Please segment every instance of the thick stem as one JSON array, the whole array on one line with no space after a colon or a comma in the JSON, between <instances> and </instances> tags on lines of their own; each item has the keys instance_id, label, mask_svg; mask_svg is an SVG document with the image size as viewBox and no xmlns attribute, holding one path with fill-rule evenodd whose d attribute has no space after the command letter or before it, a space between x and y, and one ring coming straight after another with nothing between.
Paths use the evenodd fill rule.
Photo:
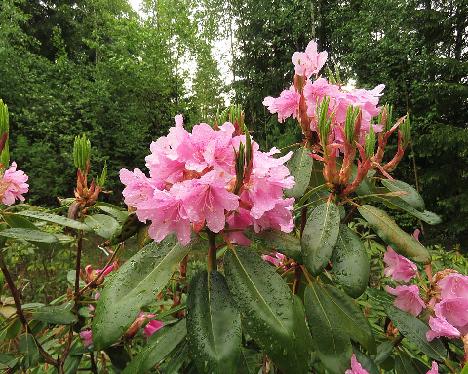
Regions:
<instances>
[{"instance_id":1,"label":"thick stem","mask_svg":"<svg viewBox=\"0 0 468 374\"><path fill-rule=\"evenodd\" d=\"M4 261L2 252L0 250L0 267L4 275L5 279L12 294L15 304L17 314L20 321L26 333L30 334L33 338L38 348L39 352L46 362L52 365L57 366L57 361L48 353L44 350L42 346L33 334L32 334L25 316L22 310L20 297L19 292Z\"/></svg>"},{"instance_id":2,"label":"thick stem","mask_svg":"<svg viewBox=\"0 0 468 374\"><path fill-rule=\"evenodd\" d=\"M207 230L208 237L209 241L209 245L207 259L207 266L209 274L212 271L217 270L216 259L216 238L215 233L209 230Z\"/></svg>"}]
</instances>

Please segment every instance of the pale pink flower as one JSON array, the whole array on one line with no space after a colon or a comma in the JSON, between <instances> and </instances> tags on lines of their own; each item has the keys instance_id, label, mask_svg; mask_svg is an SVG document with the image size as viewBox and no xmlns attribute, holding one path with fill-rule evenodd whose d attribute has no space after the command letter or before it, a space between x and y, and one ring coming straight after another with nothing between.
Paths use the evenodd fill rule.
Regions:
<instances>
[{"instance_id":1,"label":"pale pink flower","mask_svg":"<svg viewBox=\"0 0 468 374\"><path fill-rule=\"evenodd\" d=\"M435 305L434 311L436 316L440 318L442 317L446 319L448 323L449 323L461 332L459 333L463 336L468 333L468 298L458 297L456 298L442 299L442 301Z\"/></svg>"},{"instance_id":2,"label":"pale pink flower","mask_svg":"<svg viewBox=\"0 0 468 374\"><path fill-rule=\"evenodd\" d=\"M296 118L297 113L299 105L300 98L300 94L295 91L294 87L291 87L290 89L282 91L279 97L275 98L270 96L266 97L263 101L263 105L267 106L268 110L273 114L278 113L278 120L281 124L286 119L292 116Z\"/></svg>"},{"instance_id":3,"label":"pale pink flower","mask_svg":"<svg viewBox=\"0 0 468 374\"><path fill-rule=\"evenodd\" d=\"M366 371L358 361L354 353L351 358L351 368L345 371L345 374L369 374L367 370Z\"/></svg>"},{"instance_id":4,"label":"pale pink flower","mask_svg":"<svg viewBox=\"0 0 468 374\"><path fill-rule=\"evenodd\" d=\"M457 298L461 298L468 299L468 276L456 273L448 275L436 283L440 286L441 292L441 298L445 300L450 299Z\"/></svg>"},{"instance_id":5,"label":"pale pink flower","mask_svg":"<svg viewBox=\"0 0 468 374\"><path fill-rule=\"evenodd\" d=\"M22 171L17 169L17 164L13 162L10 167L6 170L0 178L0 194L1 202L5 205L9 206L14 204L16 200L22 201L26 200L24 199L23 194L27 193L29 186L26 182L28 180L28 176Z\"/></svg>"},{"instance_id":6,"label":"pale pink flower","mask_svg":"<svg viewBox=\"0 0 468 374\"><path fill-rule=\"evenodd\" d=\"M163 321L155 320L150 320L146 325L143 330L143 334L148 338L163 327L164 327L164 323Z\"/></svg>"},{"instance_id":7,"label":"pale pink flower","mask_svg":"<svg viewBox=\"0 0 468 374\"><path fill-rule=\"evenodd\" d=\"M384 255L383 260L386 265L384 272L385 276L390 276L393 280L398 281L402 281L407 282L413 278L417 273L417 266L411 261L405 257L396 253L389 245L385 254Z\"/></svg>"},{"instance_id":8,"label":"pale pink flower","mask_svg":"<svg viewBox=\"0 0 468 374\"><path fill-rule=\"evenodd\" d=\"M198 232L205 227L216 233L221 232L228 225L230 231L223 236L230 241L240 243L248 243L248 239L239 231L253 226L256 231L267 228L274 228L291 231L292 227L292 199L284 199L283 192L294 185L294 180L284 163L290 158L292 153L282 157L274 157L279 151L275 148L267 153L261 152L257 143L252 140L252 157L253 163L248 165L240 188L233 193L234 188L237 184L235 163L240 143L246 144L245 135L235 135L236 130L233 124L227 122L215 129L207 124L195 125L191 132L184 130L182 119L179 115L176 119L176 126L171 128L168 135L160 138L150 145L151 154L145 158L150 176L148 177L138 169L131 171L124 169L120 171L121 181L126 185L123 194L127 205L135 208L138 219L143 222L149 221L148 235L157 242L161 241L170 234L175 233L179 242L185 245L190 242L192 229Z\"/></svg>"},{"instance_id":9,"label":"pale pink flower","mask_svg":"<svg viewBox=\"0 0 468 374\"><path fill-rule=\"evenodd\" d=\"M431 369L425 374L439 374L438 365L436 361L432 361L432 364Z\"/></svg>"},{"instance_id":10,"label":"pale pink flower","mask_svg":"<svg viewBox=\"0 0 468 374\"><path fill-rule=\"evenodd\" d=\"M307 46L304 52L295 52L292 57L292 61L294 65L295 70L295 74L302 76L310 77L313 74L318 74L326 62L328 57L328 53L326 51L318 52L318 44L314 41L310 41Z\"/></svg>"},{"instance_id":11,"label":"pale pink flower","mask_svg":"<svg viewBox=\"0 0 468 374\"><path fill-rule=\"evenodd\" d=\"M79 333L80 337L82 340L84 346L87 347L91 346L93 343L93 337L92 330L88 329L86 330L84 330Z\"/></svg>"},{"instance_id":12,"label":"pale pink flower","mask_svg":"<svg viewBox=\"0 0 468 374\"><path fill-rule=\"evenodd\" d=\"M401 285L394 288L387 286L385 288L386 291L396 297L394 304L396 307L411 314L415 316L419 315L425 306L424 301L420 297L419 292L419 288L415 285Z\"/></svg>"},{"instance_id":13,"label":"pale pink flower","mask_svg":"<svg viewBox=\"0 0 468 374\"><path fill-rule=\"evenodd\" d=\"M458 338L461 336L460 332L453 326L443 317L432 317L432 315L429 319L429 324L430 330L426 334L426 339L431 342L433 339L441 337L454 338Z\"/></svg>"}]
</instances>

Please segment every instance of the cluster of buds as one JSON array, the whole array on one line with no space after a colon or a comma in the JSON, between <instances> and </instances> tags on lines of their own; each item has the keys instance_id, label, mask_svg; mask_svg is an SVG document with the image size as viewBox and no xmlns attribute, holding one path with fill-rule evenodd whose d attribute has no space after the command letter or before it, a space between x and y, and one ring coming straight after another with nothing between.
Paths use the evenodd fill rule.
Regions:
<instances>
[{"instance_id":1,"label":"cluster of buds","mask_svg":"<svg viewBox=\"0 0 468 374\"><path fill-rule=\"evenodd\" d=\"M93 269L93 265L86 265L84 272L82 269L80 276L86 283L90 284L92 283L94 287L98 286L104 282L104 278L119 267L117 262L113 262L113 263L107 266L103 269Z\"/></svg>"},{"instance_id":2,"label":"cluster of buds","mask_svg":"<svg viewBox=\"0 0 468 374\"><path fill-rule=\"evenodd\" d=\"M106 162L100 176L97 181L93 178L90 185L88 187L88 177L90 170L91 142L84 134L81 136L76 136L75 138L73 150L73 157L74 165L77 169L77 178L76 187L74 191L75 201L70 207L68 216L71 218L76 218L79 211L91 206L95 204L105 182L107 175L107 166Z\"/></svg>"},{"instance_id":3,"label":"cluster of buds","mask_svg":"<svg viewBox=\"0 0 468 374\"><path fill-rule=\"evenodd\" d=\"M375 169L387 178L392 179L389 173L394 170L403 157L410 140L410 123L409 116L402 117L391 127L391 106L385 105L379 115L377 124L369 126L367 133L360 140L362 121L362 113L359 107L349 106L347 109L341 144L333 140L332 133L332 119L329 114L329 107L330 99L326 96L317 107L317 125L320 144L323 156L316 153L312 154L313 158L322 161L324 165L323 172L325 180L330 188L338 195L346 196L355 191L371 169ZM381 165L388 139L398 128L398 148L393 158L388 163ZM357 152L360 154L357 163L357 170L353 180L351 180L352 170ZM384 130L376 134L373 126L378 126ZM342 163L338 166L337 157L342 152ZM376 141L378 145L375 153Z\"/></svg>"}]
</instances>

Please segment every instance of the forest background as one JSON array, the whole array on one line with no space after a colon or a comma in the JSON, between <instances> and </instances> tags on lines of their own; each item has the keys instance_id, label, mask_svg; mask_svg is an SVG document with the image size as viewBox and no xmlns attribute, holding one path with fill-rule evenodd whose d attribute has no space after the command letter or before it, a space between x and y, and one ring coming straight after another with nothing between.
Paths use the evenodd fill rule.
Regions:
<instances>
[{"instance_id":1,"label":"forest background","mask_svg":"<svg viewBox=\"0 0 468 374\"><path fill-rule=\"evenodd\" d=\"M448 249L465 249L468 236L468 45L468 1L459 0L143 0L137 10L126 0L2 0L0 4L0 96L10 107L12 157L30 177L29 202L53 207L58 205L57 197L71 196L75 172L71 154L74 136L85 132L93 143L93 174L97 176L106 160L109 174L106 201L120 203L122 187L117 175L121 167L141 167L151 141L166 133L177 113L182 113L187 124L213 121L217 111L229 102L241 104L246 112L247 124L263 148L290 144L301 137L296 126L288 122L282 124L261 105L266 95L277 96L291 78L290 57L294 51L302 50L310 39L317 39L321 48L330 52L327 70L339 75L341 82L370 88L385 82L385 93L380 101L395 104L395 117L410 112L413 126L413 143L396 176L411 183L420 191L430 210L440 214L444 223L434 227L422 227L426 243L440 243ZM398 222L409 231L421 224L402 213Z\"/></svg>"}]
</instances>

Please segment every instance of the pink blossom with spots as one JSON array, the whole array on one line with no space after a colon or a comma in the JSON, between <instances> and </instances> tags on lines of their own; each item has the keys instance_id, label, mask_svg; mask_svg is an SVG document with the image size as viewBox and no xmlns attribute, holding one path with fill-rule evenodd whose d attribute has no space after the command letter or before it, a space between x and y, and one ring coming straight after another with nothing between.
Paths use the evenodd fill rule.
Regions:
<instances>
[{"instance_id":1,"label":"pink blossom with spots","mask_svg":"<svg viewBox=\"0 0 468 374\"><path fill-rule=\"evenodd\" d=\"M17 165L14 161L9 168L0 176L0 196L1 202L5 205L10 206L14 204L16 200L23 201L25 200L23 194L27 193L29 186L27 183L28 177L22 170L17 170Z\"/></svg>"},{"instance_id":2,"label":"pink blossom with spots","mask_svg":"<svg viewBox=\"0 0 468 374\"><path fill-rule=\"evenodd\" d=\"M314 41L310 41L307 46L304 52L295 52L292 57L292 61L294 65L294 70L297 75L304 76L308 78L313 74L318 74L323 67L327 60L328 56L328 52L324 51L322 52L318 52L318 44Z\"/></svg>"},{"instance_id":3,"label":"pink blossom with spots","mask_svg":"<svg viewBox=\"0 0 468 374\"><path fill-rule=\"evenodd\" d=\"M282 91L279 97L275 98L270 96L266 97L263 101L263 105L267 106L268 110L273 114L278 113L278 120L281 124L286 119L290 117L296 118L299 105L300 98L300 94L296 92L293 86L290 89Z\"/></svg>"},{"instance_id":4,"label":"pink blossom with spots","mask_svg":"<svg viewBox=\"0 0 468 374\"><path fill-rule=\"evenodd\" d=\"M426 305L419 295L419 290L418 286L414 285L402 285L395 288L388 287L390 286L385 287L385 290L396 297L394 304L396 307L411 314L415 316L419 315Z\"/></svg>"},{"instance_id":5,"label":"pink blossom with spots","mask_svg":"<svg viewBox=\"0 0 468 374\"><path fill-rule=\"evenodd\" d=\"M385 254L384 255L383 260L386 265L384 272L385 275L390 277L396 281L402 281L407 282L413 278L417 273L417 266L411 261L405 257L396 253L389 245Z\"/></svg>"},{"instance_id":6,"label":"pink blossom with spots","mask_svg":"<svg viewBox=\"0 0 468 374\"><path fill-rule=\"evenodd\" d=\"M143 334L148 338L165 326L163 321L155 320L150 320L146 325L143 330Z\"/></svg>"}]
</instances>

